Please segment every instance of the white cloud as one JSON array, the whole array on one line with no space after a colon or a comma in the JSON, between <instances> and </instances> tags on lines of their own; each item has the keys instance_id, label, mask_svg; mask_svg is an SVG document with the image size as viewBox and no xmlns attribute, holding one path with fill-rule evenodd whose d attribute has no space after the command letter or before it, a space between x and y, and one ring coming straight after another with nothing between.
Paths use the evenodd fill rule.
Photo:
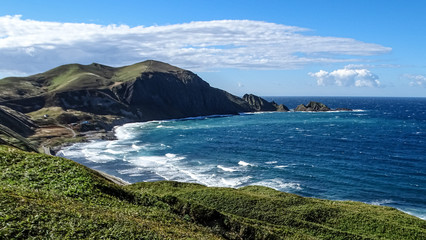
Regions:
<instances>
[{"instance_id":1,"label":"white cloud","mask_svg":"<svg viewBox=\"0 0 426 240\"><path fill-rule=\"evenodd\" d=\"M142 26L130 27L126 25L102 25L82 23L67 23L24 20L20 15L0 17L0 71L24 71L28 73L38 72L62 64L74 62L83 63L98 62L115 66L119 66L149 59L155 59L194 70L208 70L220 68L261 69L292 69L313 63L324 63L347 62L356 61L351 57L356 56L360 57L386 53L392 49L377 44L367 43L348 38L313 36L304 33L310 30L297 27L259 21L241 20L230 20L210 21L147 27Z\"/></svg>"},{"instance_id":2,"label":"white cloud","mask_svg":"<svg viewBox=\"0 0 426 240\"><path fill-rule=\"evenodd\" d=\"M414 87L418 86L422 87L426 87L426 76L422 75L405 74L404 76L403 74L403 78L410 80L410 81L409 85Z\"/></svg>"},{"instance_id":3,"label":"white cloud","mask_svg":"<svg viewBox=\"0 0 426 240\"><path fill-rule=\"evenodd\" d=\"M349 64L345 66L345 68L350 69L355 69L370 68L368 69L375 68L400 68L401 66L402 65L394 64Z\"/></svg>"},{"instance_id":4,"label":"white cloud","mask_svg":"<svg viewBox=\"0 0 426 240\"><path fill-rule=\"evenodd\" d=\"M314 77L317 81L317 85L322 86L332 86L332 85L344 87L379 87L380 85L379 77L373 73L366 69L354 69L353 66L349 66L342 69L338 69L331 72L329 72L322 70L318 72L314 73L309 73L310 76Z\"/></svg>"}]
</instances>

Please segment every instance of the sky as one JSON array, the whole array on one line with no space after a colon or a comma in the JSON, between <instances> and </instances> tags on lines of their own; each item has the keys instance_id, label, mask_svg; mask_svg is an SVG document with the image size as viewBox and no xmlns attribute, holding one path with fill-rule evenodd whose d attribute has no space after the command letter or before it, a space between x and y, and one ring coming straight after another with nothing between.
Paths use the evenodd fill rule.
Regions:
<instances>
[{"instance_id":1,"label":"sky","mask_svg":"<svg viewBox=\"0 0 426 240\"><path fill-rule=\"evenodd\" d=\"M213 0L146 1L142 0L93 0L89 1L75 0L1 0L0 5L0 78L11 76L25 76L42 72L61 65L72 63L89 64L94 62L112 66L123 66L151 59L165 62L194 72L214 87L220 88L239 96L248 93L264 96L374 96L397 97L426 97L426 2L421 0L400 1L396 0L347 0L343 1L321 0L300 0L296 1L276 0L235 0L231 1Z\"/></svg>"}]
</instances>

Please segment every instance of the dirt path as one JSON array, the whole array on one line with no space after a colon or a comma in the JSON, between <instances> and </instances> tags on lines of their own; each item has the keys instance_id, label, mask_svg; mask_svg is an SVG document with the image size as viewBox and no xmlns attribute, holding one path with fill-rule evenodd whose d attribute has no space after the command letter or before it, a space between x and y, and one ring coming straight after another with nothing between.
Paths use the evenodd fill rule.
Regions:
<instances>
[{"instance_id":1,"label":"dirt path","mask_svg":"<svg viewBox=\"0 0 426 240\"><path fill-rule=\"evenodd\" d=\"M75 138L77 136L76 132L72 129L64 125L60 124L57 123L56 125L60 127L64 128L68 130L72 133L72 138Z\"/></svg>"}]
</instances>

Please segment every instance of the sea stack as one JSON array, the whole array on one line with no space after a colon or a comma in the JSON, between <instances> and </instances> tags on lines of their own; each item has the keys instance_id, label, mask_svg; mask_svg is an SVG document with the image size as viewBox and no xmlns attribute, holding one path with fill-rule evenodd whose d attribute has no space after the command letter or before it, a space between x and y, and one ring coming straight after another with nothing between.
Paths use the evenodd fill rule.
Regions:
<instances>
[{"instance_id":1,"label":"sea stack","mask_svg":"<svg viewBox=\"0 0 426 240\"><path fill-rule=\"evenodd\" d=\"M300 111L313 112L328 111L332 110L329 107L321 103L312 101L306 105L302 104L298 105L294 111Z\"/></svg>"}]
</instances>

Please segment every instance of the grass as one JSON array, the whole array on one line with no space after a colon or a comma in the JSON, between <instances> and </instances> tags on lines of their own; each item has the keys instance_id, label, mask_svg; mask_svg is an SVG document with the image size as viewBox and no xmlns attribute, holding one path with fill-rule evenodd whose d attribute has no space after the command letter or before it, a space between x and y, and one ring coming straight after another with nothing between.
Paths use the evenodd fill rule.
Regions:
<instances>
[{"instance_id":1,"label":"grass","mask_svg":"<svg viewBox=\"0 0 426 240\"><path fill-rule=\"evenodd\" d=\"M238 189L220 188L208 188L200 185L188 184L177 184L173 185L167 182L158 182L154 183L142 183L132 184L129 188L162 196L171 195L181 199L199 204L216 210L227 215L250 219L262 228L267 228L275 234L280 235L284 232L290 237L296 237L302 234L303 238L336 239L424 239L426 235L426 222L415 217L408 215L393 208L380 206L375 206L357 202L345 201L333 201L302 197L292 194L280 192L269 188L258 186L250 186Z\"/></svg>"},{"instance_id":2,"label":"grass","mask_svg":"<svg viewBox=\"0 0 426 240\"><path fill-rule=\"evenodd\" d=\"M138 183L126 186L119 186L105 179L99 173L70 160L41 154L24 152L11 147L0 146L0 235L2 239L100 239L243 239L426 239L426 221L417 218L388 207L374 206L356 202L332 201L301 197L293 194L284 193L265 187L251 186L238 189L222 188L209 188L201 185L166 181L149 183Z\"/></svg>"},{"instance_id":3,"label":"grass","mask_svg":"<svg viewBox=\"0 0 426 240\"><path fill-rule=\"evenodd\" d=\"M129 191L104 179L100 174L74 162L66 159L39 154L25 152L8 147L0 146L0 179L1 183L0 198L0 235L2 239L27 239L31 238L56 239L68 238L75 239L99 238L132 239L219 239L208 228L189 222L182 217L171 212L168 205L151 196L136 195Z\"/></svg>"}]
</instances>

